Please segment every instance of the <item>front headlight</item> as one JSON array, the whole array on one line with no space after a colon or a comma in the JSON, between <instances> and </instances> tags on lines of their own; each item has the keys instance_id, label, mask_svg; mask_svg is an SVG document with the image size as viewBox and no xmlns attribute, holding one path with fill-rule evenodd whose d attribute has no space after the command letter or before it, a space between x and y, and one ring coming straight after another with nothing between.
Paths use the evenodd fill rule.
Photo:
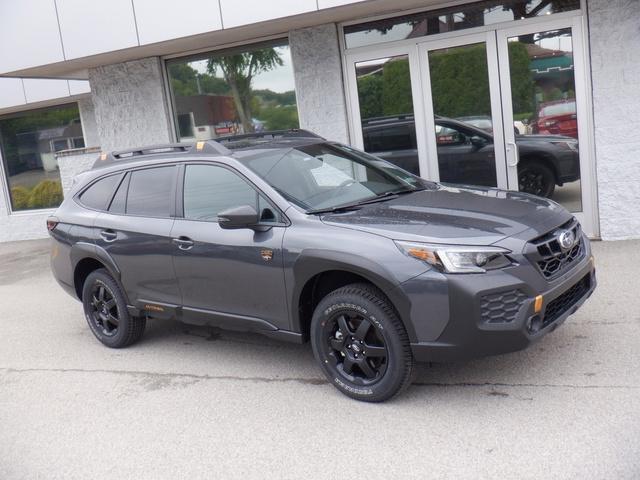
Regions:
<instances>
[{"instance_id":1,"label":"front headlight","mask_svg":"<svg viewBox=\"0 0 640 480\"><path fill-rule=\"evenodd\" d=\"M452 246L400 241L394 241L398 248L406 255L425 262L436 267L442 271L449 273L482 273L487 271L506 267L513 264L507 256L510 251L498 247Z\"/></svg>"}]
</instances>

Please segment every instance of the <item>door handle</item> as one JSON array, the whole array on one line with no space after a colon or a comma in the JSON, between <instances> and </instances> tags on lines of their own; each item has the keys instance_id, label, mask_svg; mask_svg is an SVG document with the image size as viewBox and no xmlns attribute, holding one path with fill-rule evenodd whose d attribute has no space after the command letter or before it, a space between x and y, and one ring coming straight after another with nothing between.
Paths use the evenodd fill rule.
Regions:
<instances>
[{"instance_id":1,"label":"door handle","mask_svg":"<svg viewBox=\"0 0 640 480\"><path fill-rule=\"evenodd\" d=\"M510 167L517 167L517 166L519 162L519 150L517 144L514 142L508 142L507 145L512 146L513 158L514 156L515 161L512 163L508 163L509 168Z\"/></svg>"},{"instance_id":2,"label":"door handle","mask_svg":"<svg viewBox=\"0 0 640 480\"><path fill-rule=\"evenodd\" d=\"M194 245L194 241L187 237L184 236L180 236L182 237L172 239L172 242L177 245L180 250L190 250Z\"/></svg>"},{"instance_id":3,"label":"door handle","mask_svg":"<svg viewBox=\"0 0 640 480\"><path fill-rule=\"evenodd\" d=\"M117 233L114 231L110 229L105 229L107 230L101 230L100 235L105 242L112 242L116 240L117 238Z\"/></svg>"}]
</instances>

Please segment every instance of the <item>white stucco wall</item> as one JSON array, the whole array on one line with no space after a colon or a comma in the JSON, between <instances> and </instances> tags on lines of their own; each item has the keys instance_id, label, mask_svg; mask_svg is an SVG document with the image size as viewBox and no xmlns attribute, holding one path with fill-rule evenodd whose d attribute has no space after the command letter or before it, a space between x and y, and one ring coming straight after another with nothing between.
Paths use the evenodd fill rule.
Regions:
<instances>
[{"instance_id":1,"label":"white stucco wall","mask_svg":"<svg viewBox=\"0 0 640 480\"><path fill-rule=\"evenodd\" d=\"M157 56L139 60L104 66L89 70L89 77L98 135L102 149L108 151L153 144L166 143L172 141L170 117L163 82L161 61Z\"/></svg>"},{"instance_id":2,"label":"white stucco wall","mask_svg":"<svg viewBox=\"0 0 640 480\"><path fill-rule=\"evenodd\" d=\"M300 127L314 132L330 140L349 143L346 104L342 76L342 69L336 24L328 24L290 32L289 37L295 80L296 96L300 123Z\"/></svg>"},{"instance_id":3,"label":"white stucco wall","mask_svg":"<svg viewBox=\"0 0 640 480\"><path fill-rule=\"evenodd\" d=\"M15 241L42 238L47 237L46 223L46 219L50 214L50 212L22 212L11 215L8 214L9 210L6 197L3 193L0 197L0 242Z\"/></svg>"},{"instance_id":4,"label":"white stucco wall","mask_svg":"<svg viewBox=\"0 0 640 480\"><path fill-rule=\"evenodd\" d=\"M78 106L83 133L84 142L86 147L100 146L101 142L99 137L98 130L92 98L89 96L78 100Z\"/></svg>"},{"instance_id":5,"label":"white stucco wall","mask_svg":"<svg viewBox=\"0 0 640 480\"><path fill-rule=\"evenodd\" d=\"M80 173L90 169L98 158L100 153L100 148L92 148L70 150L57 155L57 159L60 171L61 181L65 197L73 185L73 178Z\"/></svg>"},{"instance_id":6,"label":"white stucco wall","mask_svg":"<svg viewBox=\"0 0 640 480\"><path fill-rule=\"evenodd\" d=\"M636 0L588 0L588 12L591 58L598 195L601 237L606 240L634 238L640 238L640 21L639 14L640 2Z\"/></svg>"}]
</instances>

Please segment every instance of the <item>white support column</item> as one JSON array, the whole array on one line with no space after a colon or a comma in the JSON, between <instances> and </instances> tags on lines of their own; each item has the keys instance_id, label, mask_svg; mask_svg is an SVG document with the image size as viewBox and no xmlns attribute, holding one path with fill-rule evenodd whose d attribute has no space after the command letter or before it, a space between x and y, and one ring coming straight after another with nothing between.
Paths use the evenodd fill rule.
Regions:
<instances>
[{"instance_id":1,"label":"white support column","mask_svg":"<svg viewBox=\"0 0 640 480\"><path fill-rule=\"evenodd\" d=\"M601 237L605 240L640 238L640 160L640 36L637 0L587 0L592 74L598 195Z\"/></svg>"},{"instance_id":2,"label":"white support column","mask_svg":"<svg viewBox=\"0 0 640 480\"><path fill-rule=\"evenodd\" d=\"M157 56L138 60L90 69L89 76L98 134L102 149L108 151L168 142L172 141L170 114L164 88L161 61Z\"/></svg>"},{"instance_id":3,"label":"white support column","mask_svg":"<svg viewBox=\"0 0 640 480\"><path fill-rule=\"evenodd\" d=\"M342 77L342 68L336 24L327 24L289 32L289 38L295 78L296 94L300 123L300 127L314 132L330 140L349 143L346 103Z\"/></svg>"}]
</instances>

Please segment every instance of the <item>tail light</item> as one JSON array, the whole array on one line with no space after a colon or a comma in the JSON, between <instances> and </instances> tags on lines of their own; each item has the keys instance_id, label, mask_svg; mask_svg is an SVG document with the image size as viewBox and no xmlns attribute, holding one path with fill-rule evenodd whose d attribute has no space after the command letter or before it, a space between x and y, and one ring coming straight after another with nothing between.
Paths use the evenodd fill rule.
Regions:
<instances>
[{"instance_id":1,"label":"tail light","mask_svg":"<svg viewBox=\"0 0 640 480\"><path fill-rule=\"evenodd\" d=\"M46 222L48 231L53 231L57 226L59 222L59 221L57 218L53 217L49 217Z\"/></svg>"}]
</instances>

